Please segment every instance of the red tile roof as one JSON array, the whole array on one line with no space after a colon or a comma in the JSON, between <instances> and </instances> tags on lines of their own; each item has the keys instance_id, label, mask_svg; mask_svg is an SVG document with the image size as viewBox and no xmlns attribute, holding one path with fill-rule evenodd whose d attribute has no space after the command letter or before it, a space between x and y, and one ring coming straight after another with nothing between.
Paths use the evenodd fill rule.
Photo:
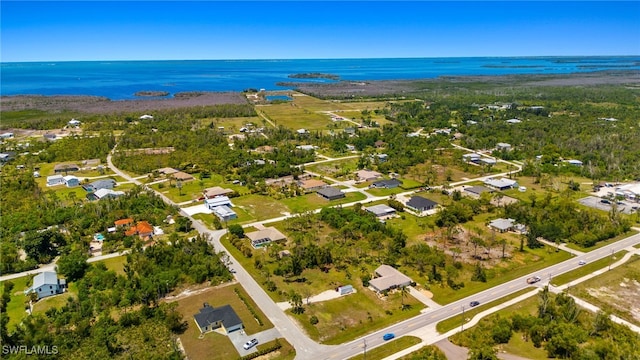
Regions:
<instances>
[{"instance_id":1,"label":"red tile roof","mask_svg":"<svg viewBox=\"0 0 640 360\"><path fill-rule=\"evenodd\" d=\"M132 218L126 218L124 219L117 220L113 223L117 226L127 225L134 222Z\"/></svg>"}]
</instances>

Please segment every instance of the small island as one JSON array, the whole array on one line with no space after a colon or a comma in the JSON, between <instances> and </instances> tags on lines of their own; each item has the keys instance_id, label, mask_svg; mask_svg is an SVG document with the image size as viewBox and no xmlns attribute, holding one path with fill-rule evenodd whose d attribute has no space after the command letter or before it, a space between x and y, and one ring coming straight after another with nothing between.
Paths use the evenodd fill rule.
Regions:
<instances>
[{"instance_id":1,"label":"small island","mask_svg":"<svg viewBox=\"0 0 640 360\"><path fill-rule=\"evenodd\" d=\"M304 79L322 79L339 80L340 78L339 76L334 74L316 73L299 73L297 74L291 74L288 76L289 78Z\"/></svg>"},{"instance_id":2,"label":"small island","mask_svg":"<svg viewBox=\"0 0 640 360\"><path fill-rule=\"evenodd\" d=\"M140 97L161 97L168 96L169 94L169 92L165 91L139 91L134 94L134 95Z\"/></svg>"}]
</instances>

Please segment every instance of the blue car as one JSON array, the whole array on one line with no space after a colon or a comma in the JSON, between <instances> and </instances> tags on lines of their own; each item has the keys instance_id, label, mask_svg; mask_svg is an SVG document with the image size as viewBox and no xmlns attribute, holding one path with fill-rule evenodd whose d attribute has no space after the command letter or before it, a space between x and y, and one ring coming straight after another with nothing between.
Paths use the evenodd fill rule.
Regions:
<instances>
[{"instance_id":1,"label":"blue car","mask_svg":"<svg viewBox=\"0 0 640 360\"><path fill-rule=\"evenodd\" d=\"M393 333L387 333L383 335L383 340L387 341L392 339L395 338L395 334Z\"/></svg>"}]
</instances>

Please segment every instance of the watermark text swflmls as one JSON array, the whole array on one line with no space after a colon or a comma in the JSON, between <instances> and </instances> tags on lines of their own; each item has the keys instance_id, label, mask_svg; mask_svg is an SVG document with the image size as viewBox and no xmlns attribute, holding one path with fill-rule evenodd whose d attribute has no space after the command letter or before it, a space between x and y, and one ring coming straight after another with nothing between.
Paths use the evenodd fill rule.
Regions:
<instances>
[{"instance_id":1,"label":"watermark text swflmls","mask_svg":"<svg viewBox=\"0 0 640 360\"><path fill-rule=\"evenodd\" d=\"M37 355L58 355L59 351L57 346L30 346L22 345L18 346L2 345L2 355L14 354Z\"/></svg>"}]
</instances>

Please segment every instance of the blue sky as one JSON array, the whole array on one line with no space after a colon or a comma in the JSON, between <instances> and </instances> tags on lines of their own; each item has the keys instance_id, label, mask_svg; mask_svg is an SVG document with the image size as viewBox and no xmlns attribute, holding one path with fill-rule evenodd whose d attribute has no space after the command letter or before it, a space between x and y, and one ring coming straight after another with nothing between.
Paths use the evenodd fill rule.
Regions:
<instances>
[{"instance_id":1,"label":"blue sky","mask_svg":"<svg viewBox=\"0 0 640 360\"><path fill-rule=\"evenodd\" d=\"M316 58L523 56L610 55L640 55L640 1L610 2L576 1L562 2L483 1L414 2L352 1L223 2L213 1L187 2L153 1L124 2L78 1L67 2L49 1L26 2L1 0L0 60L4 62L27 61L211 59L271 59Z\"/></svg>"}]
</instances>

